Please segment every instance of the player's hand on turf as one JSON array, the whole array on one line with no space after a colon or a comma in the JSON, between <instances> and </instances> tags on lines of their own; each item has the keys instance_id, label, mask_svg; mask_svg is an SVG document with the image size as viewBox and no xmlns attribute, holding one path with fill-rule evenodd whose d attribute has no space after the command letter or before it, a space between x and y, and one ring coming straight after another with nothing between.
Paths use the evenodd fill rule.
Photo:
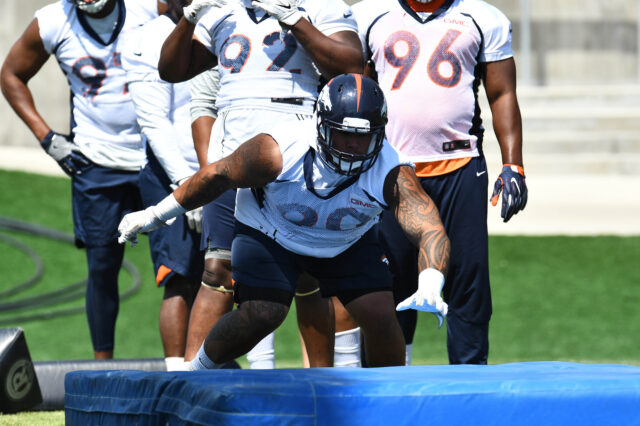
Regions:
<instances>
[{"instance_id":1,"label":"player's hand on turf","mask_svg":"<svg viewBox=\"0 0 640 426\"><path fill-rule=\"evenodd\" d=\"M119 236L118 241L121 245L128 241L129 241L132 248L138 243L137 235L139 233L152 231L162 226L169 224L164 222L155 215L152 206L144 210L131 213L124 216L118 227Z\"/></svg>"},{"instance_id":2,"label":"player's hand on turf","mask_svg":"<svg viewBox=\"0 0 640 426\"><path fill-rule=\"evenodd\" d=\"M502 203L501 216L506 223L512 216L525 208L527 201L528 194L523 167L510 164L505 164L501 173L495 183L493 192L491 198L491 204L495 206L502 190Z\"/></svg>"},{"instance_id":3,"label":"player's hand on turf","mask_svg":"<svg viewBox=\"0 0 640 426\"><path fill-rule=\"evenodd\" d=\"M396 310L400 311L408 309L413 309L433 313L438 319L439 323L438 328L442 326L444 318L447 314L448 306L443 300L441 296L442 288L444 284L444 275L439 271L432 268L424 269L419 275L418 280L418 289L414 294L397 305Z\"/></svg>"},{"instance_id":4,"label":"player's hand on turf","mask_svg":"<svg viewBox=\"0 0 640 426\"><path fill-rule=\"evenodd\" d=\"M184 17L189 23L196 24L209 9L213 7L221 7L227 4L227 0L193 0L190 5L183 8Z\"/></svg>"},{"instance_id":5,"label":"player's hand on turf","mask_svg":"<svg viewBox=\"0 0 640 426\"><path fill-rule=\"evenodd\" d=\"M298 0L252 0L252 7L258 9L262 10L278 20L280 22L286 25L291 26L295 25L299 20L303 18L303 13L298 9Z\"/></svg>"},{"instance_id":6,"label":"player's hand on turf","mask_svg":"<svg viewBox=\"0 0 640 426\"><path fill-rule=\"evenodd\" d=\"M51 130L40 143L43 148L59 165L67 175L71 176L81 174L84 168L91 164L89 160L82 154L79 147L65 136Z\"/></svg>"}]
</instances>

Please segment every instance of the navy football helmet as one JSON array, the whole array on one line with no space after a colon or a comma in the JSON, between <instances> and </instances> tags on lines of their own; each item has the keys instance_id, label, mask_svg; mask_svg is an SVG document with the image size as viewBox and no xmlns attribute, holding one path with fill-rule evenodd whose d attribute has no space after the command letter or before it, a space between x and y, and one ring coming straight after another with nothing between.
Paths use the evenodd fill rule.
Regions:
<instances>
[{"instance_id":1,"label":"navy football helmet","mask_svg":"<svg viewBox=\"0 0 640 426\"><path fill-rule=\"evenodd\" d=\"M386 102L382 90L374 80L359 74L344 74L331 79L320 92L316 105L317 129L317 150L320 157L328 167L340 174L350 176L356 176L370 169L375 162L382 148L385 135L385 126L387 122L387 113ZM369 146L365 154L360 154L342 151L335 147L333 137L336 132L340 132L364 135L370 135Z\"/></svg>"},{"instance_id":2,"label":"navy football helmet","mask_svg":"<svg viewBox=\"0 0 640 426\"><path fill-rule=\"evenodd\" d=\"M110 0L67 0L73 3L81 10L89 14L94 14L100 12L107 4Z\"/></svg>"}]
</instances>

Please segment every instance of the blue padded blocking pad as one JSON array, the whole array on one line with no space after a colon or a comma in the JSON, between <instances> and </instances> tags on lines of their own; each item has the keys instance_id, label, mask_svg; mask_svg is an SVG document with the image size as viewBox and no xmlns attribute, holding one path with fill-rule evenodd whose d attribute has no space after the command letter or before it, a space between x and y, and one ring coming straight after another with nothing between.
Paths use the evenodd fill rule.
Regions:
<instances>
[{"instance_id":1,"label":"blue padded blocking pad","mask_svg":"<svg viewBox=\"0 0 640 426\"><path fill-rule=\"evenodd\" d=\"M373 425L431 424L442 425L600 425L640 425L640 366L585 364L558 362L525 362L487 366L459 365L396 367L364 369L336 369L218 370L191 372L80 371L67 373L65 381L65 412L67 424L127 423L135 417L135 424L265 424L320 425L362 424Z\"/></svg>"}]
</instances>

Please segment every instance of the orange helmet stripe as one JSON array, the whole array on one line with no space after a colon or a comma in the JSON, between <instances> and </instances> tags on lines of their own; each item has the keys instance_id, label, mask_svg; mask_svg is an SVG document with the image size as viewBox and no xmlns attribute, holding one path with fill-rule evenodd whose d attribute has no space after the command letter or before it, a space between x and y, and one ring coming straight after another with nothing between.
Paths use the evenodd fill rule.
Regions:
<instances>
[{"instance_id":1,"label":"orange helmet stripe","mask_svg":"<svg viewBox=\"0 0 640 426\"><path fill-rule=\"evenodd\" d=\"M354 77L356 81L357 99L356 111L359 111L359 106L362 93L362 76L359 74L353 74Z\"/></svg>"}]
</instances>

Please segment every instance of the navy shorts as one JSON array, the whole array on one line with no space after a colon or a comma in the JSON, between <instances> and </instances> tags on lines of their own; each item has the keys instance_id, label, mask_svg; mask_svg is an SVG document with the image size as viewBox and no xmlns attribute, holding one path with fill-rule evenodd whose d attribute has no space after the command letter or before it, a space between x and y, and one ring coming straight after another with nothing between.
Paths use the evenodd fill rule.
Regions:
<instances>
[{"instance_id":1,"label":"navy shorts","mask_svg":"<svg viewBox=\"0 0 640 426\"><path fill-rule=\"evenodd\" d=\"M378 241L376 228L369 231L359 240L348 249L333 258L318 258L296 254L285 249L276 242L262 233L238 222L232 248L232 260L234 287L236 302L240 303L244 300L266 300L290 304L294 295L299 275L303 272L307 272L319 281L320 290L323 297L338 296L344 304L360 295L377 291L391 291L392 285L391 276L381 247Z\"/></svg>"},{"instance_id":2,"label":"navy shorts","mask_svg":"<svg viewBox=\"0 0 640 426\"><path fill-rule=\"evenodd\" d=\"M200 282L204 267L204 253L200 249L200 234L188 227L185 215L179 215L172 225L159 228L149 233L149 242L157 285L162 286L176 273L185 277L192 281ZM147 148L148 163L140 174L140 187L143 204L145 208L158 203L172 192L171 187L171 181L153 153Z\"/></svg>"},{"instance_id":3,"label":"navy shorts","mask_svg":"<svg viewBox=\"0 0 640 426\"><path fill-rule=\"evenodd\" d=\"M117 229L123 215L142 209L142 205L139 190L139 172L126 171L102 167L94 163L83 169L82 174L72 176L72 206L75 238L77 247L103 247L116 242L119 235Z\"/></svg>"},{"instance_id":4,"label":"navy shorts","mask_svg":"<svg viewBox=\"0 0 640 426\"><path fill-rule=\"evenodd\" d=\"M201 250L209 249L218 249L231 250L236 220L234 215L235 207L236 190L228 190L216 199L203 207L202 224L202 233Z\"/></svg>"}]
</instances>

